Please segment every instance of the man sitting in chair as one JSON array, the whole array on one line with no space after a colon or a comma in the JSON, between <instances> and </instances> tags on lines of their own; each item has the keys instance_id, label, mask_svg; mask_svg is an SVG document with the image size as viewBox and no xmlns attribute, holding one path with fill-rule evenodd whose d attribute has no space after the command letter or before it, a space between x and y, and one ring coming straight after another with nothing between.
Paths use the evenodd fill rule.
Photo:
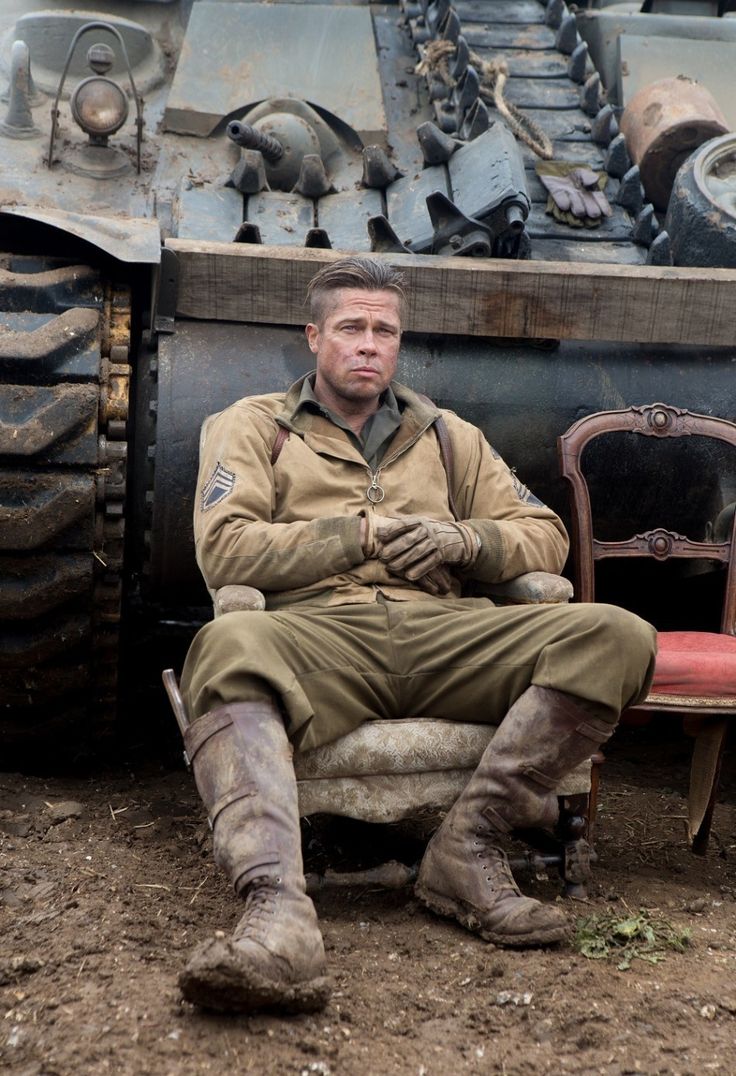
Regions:
<instances>
[{"instance_id":1,"label":"man sitting in chair","mask_svg":"<svg viewBox=\"0 0 736 1076\"><path fill-rule=\"evenodd\" d=\"M314 906L305 892L293 753L336 740L366 721L418 715L501 725L472 778L427 846L416 884L416 897L434 912L450 916L495 945L523 947L560 942L568 932L562 910L521 894L497 839L515 829L555 825L558 783L611 736L622 709L645 696L654 667L655 632L648 624L620 608L595 604L498 607L485 597L462 597L466 585L500 582L530 571L560 572L569 547L561 520L523 486L476 428L395 381L405 297L401 274L381 261L349 256L322 269L310 283L311 320L305 331L317 368L285 392L242 399L207 422L194 517L198 561L209 589L247 583L265 592L267 610L231 612L202 627L189 650L181 683L190 718L186 749L213 826L215 856L246 905L232 937L211 939L196 950L180 979L184 997L206 1008L246 1011L266 1007L290 1011L318 1009L328 998L324 950Z\"/></svg>"}]
</instances>

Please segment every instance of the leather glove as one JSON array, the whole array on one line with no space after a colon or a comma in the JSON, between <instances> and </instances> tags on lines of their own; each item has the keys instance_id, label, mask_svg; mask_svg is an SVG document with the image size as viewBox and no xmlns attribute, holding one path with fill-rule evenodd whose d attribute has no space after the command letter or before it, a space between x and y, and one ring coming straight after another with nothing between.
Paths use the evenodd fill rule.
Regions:
<instances>
[{"instance_id":1,"label":"leather glove","mask_svg":"<svg viewBox=\"0 0 736 1076\"><path fill-rule=\"evenodd\" d=\"M412 582L421 589L430 594L435 595L443 595L451 592L451 579L449 573L443 566L439 566L420 577Z\"/></svg>"},{"instance_id":2,"label":"leather glove","mask_svg":"<svg viewBox=\"0 0 736 1076\"><path fill-rule=\"evenodd\" d=\"M606 174L595 171L586 166L569 162L538 162L536 170L540 180L550 195L547 206L547 212L552 214L557 219L575 226L597 226L604 216L611 216L612 211L607 199L603 192L608 178Z\"/></svg>"},{"instance_id":3,"label":"leather glove","mask_svg":"<svg viewBox=\"0 0 736 1076\"><path fill-rule=\"evenodd\" d=\"M385 517L368 511L361 519L365 527L362 531L361 542L363 553L367 559L379 557L383 549L384 543L387 539L418 529L417 517Z\"/></svg>"},{"instance_id":4,"label":"leather glove","mask_svg":"<svg viewBox=\"0 0 736 1076\"><path fill-rule=\"evenodd\" d=\"M462 568L471 567L480 552L480 540L471 527L461 523L435 521L424 517L414 516L397 519L395 528L385 527L382 534L382 547L378 555L390 571L401 575L409 581L416 581L441 565L448 564Z\"/></svg>"},{"instance_id":5,"label":"leather glove","mask_svg":"<svg viewBox=\"0 0 736 1076\"><path fill-rule=\"evenodd\" d=\"M362 519L364 526L362 541L362 547L366 558L379 557L387 538L395 538L400 535L407 537L413 531L421 532L421 520L417 517L385 517L368 512ZM447 594L451 589L451 580L448 572L441 565L412 580L422 590L432 595Z\"/></svg>"}]
</instances>

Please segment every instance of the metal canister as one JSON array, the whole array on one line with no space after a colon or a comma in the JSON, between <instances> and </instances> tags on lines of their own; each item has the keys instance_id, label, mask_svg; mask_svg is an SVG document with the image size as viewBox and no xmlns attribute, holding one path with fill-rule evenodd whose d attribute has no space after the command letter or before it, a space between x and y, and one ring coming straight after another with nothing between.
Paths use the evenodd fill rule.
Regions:
<instances>
[{"instance_id":1,"label":"metal canister","mask_svg":"<svg viewBox=\"0 0 736 1076\"><path fill-rule=\"evenodd\" d=\"M656 81L642 88L627 105L620 121L620 128L625 137L631 158L638 166L647 197L659 211L666 211L676 173L687 157L703 143L728 131L728 123L708 89L685 75Z\"/></svg>"}]
</instances>

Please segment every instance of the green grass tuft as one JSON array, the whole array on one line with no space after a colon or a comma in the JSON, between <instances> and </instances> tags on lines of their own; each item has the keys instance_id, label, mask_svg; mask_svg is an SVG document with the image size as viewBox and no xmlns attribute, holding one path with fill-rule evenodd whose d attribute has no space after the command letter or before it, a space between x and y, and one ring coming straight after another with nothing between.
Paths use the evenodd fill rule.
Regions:
<instances>
[{"instance_id":1,"label":"green grass tuft","mask_svg":"<svg viewBox=\"0 0 736 1076\"><path fill-rule=\"evenodd\" d=\"M584 956L590 959L607 959L616 960L618 970L628 970L635 958L655 965L664 959L669 951L684 952L692 943L690 930L686 928L677 928L665 919L641 910L638 914L632 914L622 917L609 913L592 915L578 920L574 941L575 948Z\"/></svg>"}]
</instances>

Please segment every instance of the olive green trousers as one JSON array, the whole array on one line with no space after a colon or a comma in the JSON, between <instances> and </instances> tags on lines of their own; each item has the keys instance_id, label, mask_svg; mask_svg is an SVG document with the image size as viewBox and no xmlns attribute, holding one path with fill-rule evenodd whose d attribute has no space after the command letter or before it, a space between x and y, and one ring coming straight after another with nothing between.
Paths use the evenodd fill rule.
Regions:
<instances>
[{"instance_id":1,"label":"olive green trousers","mask_svg":"<svg viewBox=\"0 0 736 1076\"><path fill-rule=\"evenodd\" d=\"M388 602L330 607L304 606L282 611L229 612L204 626L194 639L185 662L181 686L191 719L228 703L274 698L284 711L288 734L297 750L312 748L339 738L368 720L419 716L498 724L518 697L532 684L560 690L592 703L602 718L615 724L622 709L644 697L652 679L656 645L654 628L634 615L614 606L590 604L495 607L489 600L476 598L413 602Z\"/></svg>"}]
</instances>

